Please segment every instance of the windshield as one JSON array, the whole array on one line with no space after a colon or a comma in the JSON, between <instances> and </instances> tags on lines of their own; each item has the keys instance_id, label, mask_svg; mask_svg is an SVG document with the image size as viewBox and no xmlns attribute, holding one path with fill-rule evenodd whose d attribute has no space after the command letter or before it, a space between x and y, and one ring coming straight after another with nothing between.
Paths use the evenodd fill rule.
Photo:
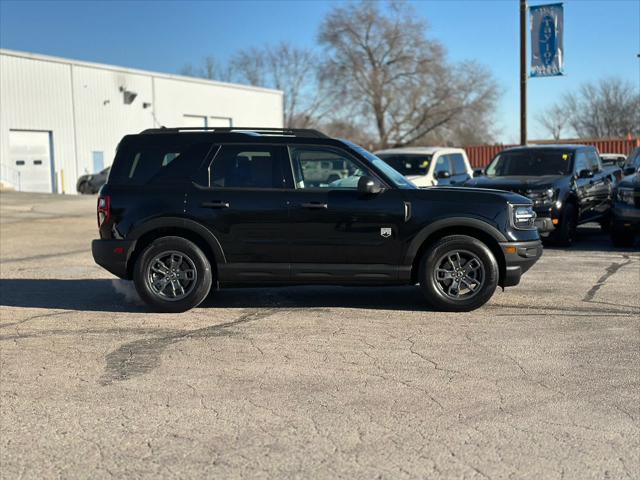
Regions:
<instances>
[{"instance_id":1,"label":"windshield","mask_svg":"<svg viewBox=\"0 0 640 480\"><path fill-rule=\"evenodd\" d=\"M486 175L495 177L508 176L532 176L555 175L565 175L570 173L571 163L573 156L573 152L560 150L537 150L523 150L509 151L498 154L486 169Z\"/></svg>"},{"instance_id":2,"label":"windshield","mask_svg":"<svg viewBox=\"0 0 640 480\"><path fill-rule=\"evenodd\" d=\"M628 167L640 167L640 147L638 147L630 154L626 161L625 166Z\"/></svg>"},{"instance_id":3,"label":"windshield","mask_svg":"<svg viewBox=\"0 0 640 480\"><path fill-rule=\"evenodd\" d=\"M397 171L404 175L417 175L419 176L426 175L432 157L431 155L409 154L379 154L378 157L391 166Z\"/></svg>"},{"instance_id":4,"label":"windshield","mask_svg":"<svg viewBox=\"0 0 640 480\"><path fill-rule=\"evenodd\" d=\"M370 152L356 144L344 139L340 139L341 142L367 159L372 164L386 175L391 182L397 187L403 189L417 189L416 185L406 178L392 167Z\"/></svg>"}]
</instances>

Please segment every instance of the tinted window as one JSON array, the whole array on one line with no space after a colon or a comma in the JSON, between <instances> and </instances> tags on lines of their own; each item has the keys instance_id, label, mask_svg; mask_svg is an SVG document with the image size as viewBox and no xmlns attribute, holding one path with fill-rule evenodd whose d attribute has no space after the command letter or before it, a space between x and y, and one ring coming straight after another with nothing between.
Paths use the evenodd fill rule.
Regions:
<instances>
[{"instance_id":1,"label":"tinted window","mask_svg":"<svg viewBox=\"0 0 640 480\"><path fill-rule=\"evenodd\" d=\"M145 137L127 137L120 145L109 176L109 183L129 185L143 185L153 180L164 179L192 178L213 147L210 143L199 142L192 137L168 136L155 135L152 140Z\"/></svg>"},{"instance_id":2,"label":"tinted window","mask_svg":"<svg viewBox=\"0 0 640 480\"><path fill-rule=\"evenodd\" d=\"M442 155L437 158L436 163L434 167L434 175L436 175L440 172L445 171L451 173L450 163L449 160L449 156L447 155Z\"/></svg>"},{"instance_id":3,"label":"tinted window","mask_svg":"<svg viewBox=\"0 0 640 480\"><path fill-rule=\"evenodd\" d=\"M632 152L627 159L625 165L627 167L640 167L640 147L632 151Z\"/></svg>"},{"instance_id":4,"label":"tinted window","mask_svg":"<svg viewBox=\"0 0 640 480\"><path fill-rule=\"evenodd\" d=\"M358 163L348 155L337 150L320 147L304 147L290 146L289 150L294 170L294 178L297 188L347 188L356 189L361 176L371 175L369 170Z\"/></svg>"},{"instance_id":5,"label":"tinted window","mask_svg":"<svg viewBox=\"0 0 640 480\"><path fill-rule=\"evenodd\" d=\"M378 157L385 161L385 162L396 170L404 175L426 175L432 156L430 155L406 154L379 154Z\"/></svg>"},{"instance_id":6,"label":"tinted window","mask_svg":"<svg viewBox=\"0 0 640 480\"><path fill-rule=\"evenodd\" d=\"M578 173L583 170L587 170L591 168L590 165L589 161L585 152L581 151L577 152L576 156L574 172Z\"/></svg>"},{"instance_id":7,"label":"tinted window","mask_svg":"<svg viewBox=\"0 0 640 480\"><path fill-rule=\"evenodd\" d=\"M281 147L256 145L232 145L222 147L215 157L210 168L210 187L239 188L284 188L284 180L281 162Z\"/></svg>"},{"instance_id":8,"label":"tinted window","mask_svg":"<svg viewBox=\"0 0 640 480\"><path fill-rule=\"evenodd\" d=\"M452 175L462 175L467 173L466 166L463 155L458 153L454 153L449 155L453 172Z\"/></svg>"},{"instance_id":9,"label":"tinted window","mask_svg":"<svg viewBox=\"0 0 640 480\"><path fill-rule=\"evenodd\" d=\"M587 156L589 163L590 168L594 171L599 171L601 168L600 160L598 155L595 150L588 150L587 152Z\"/></svg>"},{"instance_id":10,"label":"tinted window","mask_svg":"<svg viewBox=\"0 0 640 480\"><path fill-rule=\"evenodd\" d=\"M495 158L487 168L485 173L489 176L531 176L554 175L564 175L569 173L571 161L573 155L572 151L535 149L535 150L506 151L499 154Z\"/></svg>"}]
</instances>

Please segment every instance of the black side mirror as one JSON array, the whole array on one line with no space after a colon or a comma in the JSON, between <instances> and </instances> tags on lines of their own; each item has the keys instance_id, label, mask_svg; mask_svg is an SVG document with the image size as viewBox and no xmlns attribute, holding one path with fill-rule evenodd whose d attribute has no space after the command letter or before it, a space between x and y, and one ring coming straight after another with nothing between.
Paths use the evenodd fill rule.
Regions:
<instances>
[{"instance_id":1,"label":"black side mirror","mask_svg":"<svg viewBox=\"0 0 640 480\"><path fill-rule=\"evenodd\" d=\"M484 174L484 170L480 168L479 169L475 169L473 172L473 176L474 178L476 177L483 176Z\"/></svg>"},{"instance_id":2,"label":"black side mirror","mask_svg":"<svg viewBox=\"0 0 640 480\"><path fill-rule=\"evenodd\" d=\"M592 178L594 175L593 171L590 169L583 169L579 171L578 176L580 178Z\"/></svg>"},{"instance_id":3,"label":"black side mirror","mask_svg":"<svg viewBox=\"0 0 640 480\"><path fill-rule=\"evenodd\" d=\"M447 171L440 171L436 173L436 178L439 179L445 179L450 178L451 174Z\"/></svg>"},{"instance_id":4,"label":"black side mirror","mask_svg":"<svg viewBox=\"0 0 640 480\"><path fill-rule=\"evenodd\" d=\"M382 191L382 187L378 181L373 178L369 176L363 176L359 179L357 188L359 192L367 194L376 194Z\"/></svg>"},{"instance_id":5,"label":"black side mirror","mask_svg":"<svg viewBox=\"0 0 640 480\"><path fill-rule=\"evenodd\" d=\"M625 176L627 175L631 175L637 170L632 166L628 166L623 169L623 173Z\"/></svg>"}]
</instances>

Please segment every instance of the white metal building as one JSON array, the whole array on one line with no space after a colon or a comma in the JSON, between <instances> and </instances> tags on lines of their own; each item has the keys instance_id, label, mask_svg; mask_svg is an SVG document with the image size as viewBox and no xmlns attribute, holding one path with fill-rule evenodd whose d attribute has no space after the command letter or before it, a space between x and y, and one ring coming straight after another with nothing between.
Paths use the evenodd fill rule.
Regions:
<instances>
[{"instance_id":1,"label":"white metal building","mask_svg":"<svg viewBox=\"0 0 640 480\"><path fill-rule=\"evenodd\" d=\"M76 180L82 174L96 172L111 164L118 142L124 135L155 127L198 126L234 126L283 127L283 99L280 91L152 72L0 49L0 180L18 190L42 192L75 193Z\"/></svg>"}]
</instances>

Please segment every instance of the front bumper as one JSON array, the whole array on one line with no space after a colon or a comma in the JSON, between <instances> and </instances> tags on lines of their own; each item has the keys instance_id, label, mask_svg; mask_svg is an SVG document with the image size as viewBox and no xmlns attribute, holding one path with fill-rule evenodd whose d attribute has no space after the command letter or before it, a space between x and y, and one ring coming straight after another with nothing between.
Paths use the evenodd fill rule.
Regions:
<instances>
[{"instance_id":1,"label":"front bumper","mask_svg":"<svg viewBox=\"0 0 640 480\"><path fill-rule=\"evenodd\" d=\"M536 241L518 242L504 242L499 244L504 254L505 262L505 270L502 276L500 284L503 288L517 285L520 281L521 276L535 264L538 259L542 256L543 251L541 239Z\"/></svg>"},{"instance_id":2,"label":"front bumper","mask_svg":"<svg viewBox=\"0 0 640 480\"><path fill-rule=\"evenodd\" d=\"M553 223L553 219L549 217L537 217L534 223L540 234L547 234L555 230L556 227Z\"/></svg>"},{"instance_id":3,"label":"front bumper","mask_svg":"<svg viewBox=\"0 0 640 480\"><path fill-rule=\"evenodd\" d=\"M92 254L95 262L99 265L118 277L127 279L129 278L127 266L130 258L135 248L135 240L110 240L101 239L92 241Z\"/></svg>"},{"instance_id":4,"label":"front bumper","mask_svg":"<svg viewBox=\"0 0 640 480\"><path fill-rule=\"evenodd\" d=\"M612 217L613 221L612 226L614 230L640 233L640 208L633 206L620 203L616 203L612 211Z\"/></svg>"}]
</instances>

